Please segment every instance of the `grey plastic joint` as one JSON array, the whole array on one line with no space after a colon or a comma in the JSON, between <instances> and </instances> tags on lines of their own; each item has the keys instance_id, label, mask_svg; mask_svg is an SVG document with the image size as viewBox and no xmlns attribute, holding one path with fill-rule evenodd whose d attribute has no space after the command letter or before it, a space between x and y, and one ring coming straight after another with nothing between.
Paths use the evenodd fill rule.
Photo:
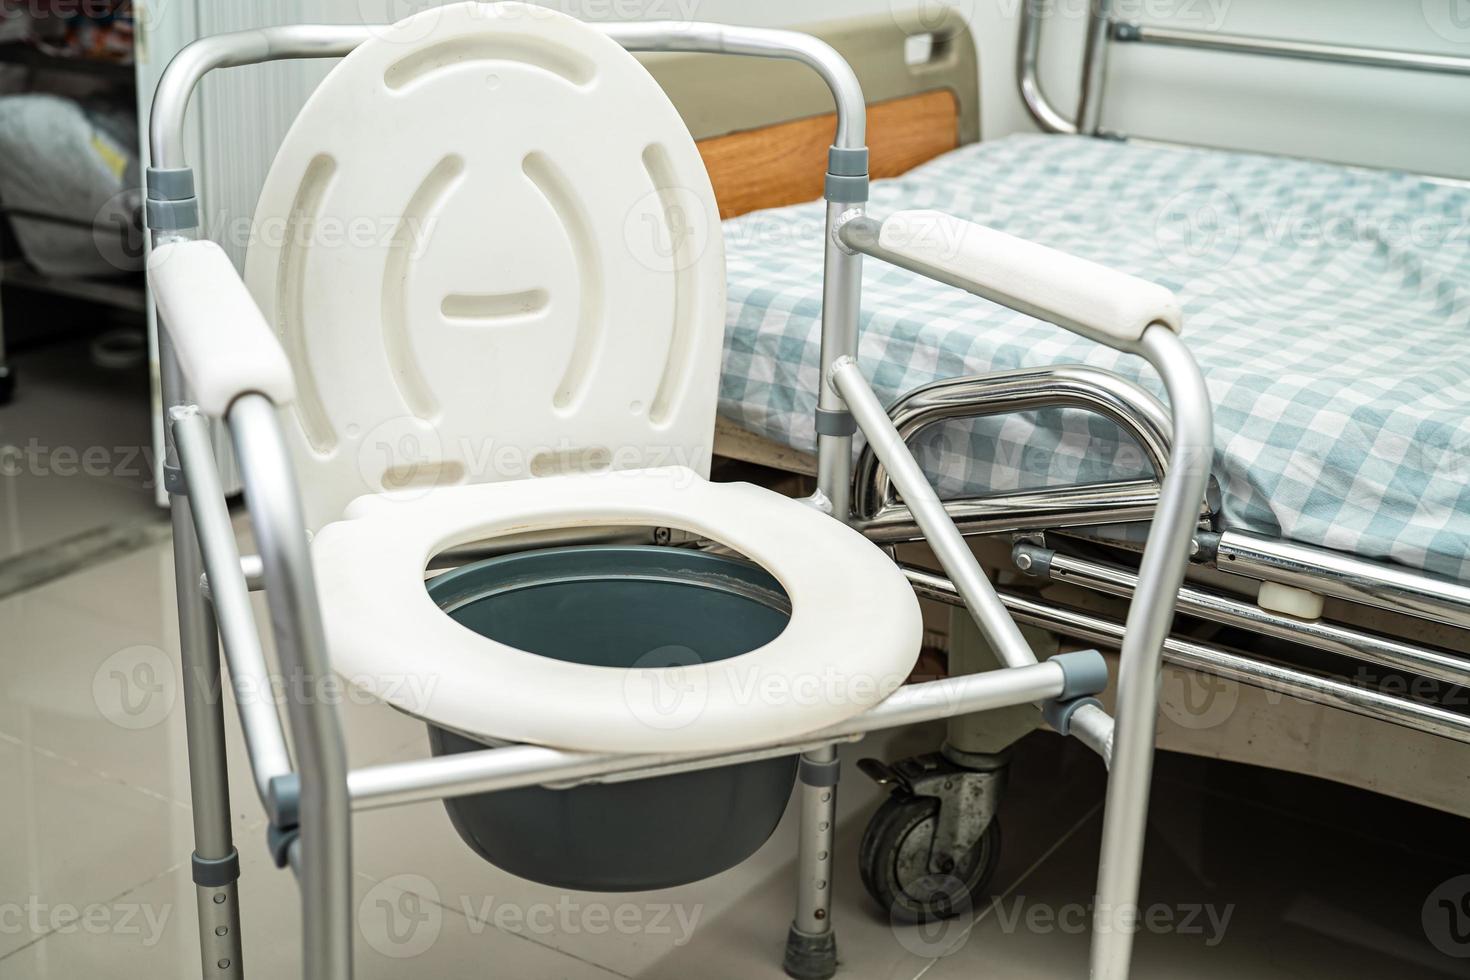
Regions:
<instances>
[{"instance_id":1,"label":"grey plastic joint","mask_svg":"<svg viewBox=\"0 0 1470 980\"><path fill-rule=\"evenodd\" d=\"M869 153L867 147L849 148L830 146L828 157L828 174L839 176L856 176L867 177L869 172Z\"/></svg>"},{"instance_id":2,"label":"grey plastic joint","mask_svg":"<svg viewBox=\"0 0 1470 980\"><path fill-rule=\"evenodd\" d=\"M202 887L213 888L224 887L237 881L240 877L239 852L233 849L227 857L216 859L205 859L196 854L191 855L192 875L195 884Z\"/></svg>"},{"instance_id":3,"label":"grey plastic joint","mask_svg":"<svg viewBox=\"0 0 1470 980\"><path fill-rule=\"evenodd\" d=\"M296 828L299 824L300 806L300 779L297 773L288 773L270 778L267 793L267 804L271 825L284 831Z\"/></svg>"},{"instance_id":4,"label":"grey plastic joint","mask_svg":"<svg viewBox=\"0 0 1470 980\"><path fill-rule=\"evenodd\" d=\"M1016 543L1012 553L1013 562L1019 570L1029 576L1045 579L1050 578L1051 563L1055 552L1026 541Z\"/></svg>"},{"instance_id":5,"label":"grey plastic joint","mask_svg":"<svg viewBox=\"0 0 1470 980\"><path fill-rule=\"evenodd\" d=\"M1106 689L1109 677L1107 661L1098 650L1085 650L1058 654L1047 661L1061 667L1064 676L1063 689L1056 700L1065 701L1084 696L1097 694Z\"/></svg>"},{"instance_id":6,"label":"grey plastic joint","mask_svg":"<svg viewBox=\"0 0 1470 980\"><path fill-rule=\"evenodd\" d=\"M1112 29L1112 40L1120 42L1138 42L1141 38L1141 30L1139 24L1124 22L1114 22Z\"/></svg>"},{"instance_id":7,"label":"grey plastic joint","mask_svg":"<svg viewBox=\"0 0 1470 980\"><path fill-rule=\"evenodd\" d=\"M282 830L271 824L267 824L267 846L273 862L278 869L285 869L290 863L290 850L299 837L299 828L293 827Z\"/></svg>"},{"instance_id":8,"label":"grey plastic joint","mask_svg":"<svg viewBox=\"0 0 1470 980\"><path fill-rule=\"evenodd\" d=\"M831 436L850 436L856 433L857 429L856 421L850 412L843 410L835 411L818 408L815 414L815 430L818 435Z\"/></svg>"},{"instance_id":9,"label":"grey plastic joint","mask_svg":"<svg viewBox=\"0 0 1470 980\"><path fill-rule=\"evenodd\" d=\"M172 496L188 496L187 484L180 466L163 463L162 470L164 488L166 493Z\"/></svg>"},{"instance_id":10,"label":"grey plastic joint","mask_svg":"<svg viewBox=\"0 0 1470 980\"><path fill-rule=\"evenodd\" d=\"M1051 728L1061 735L1066 736L1071 735L1070 726L1072 718L1079 709L1086 705L1094 705L1101 708L1101 703L1096 697L1086 696L1068 700L1054 699L1043 703L1041 707L1043 718Z\"/></svg>"},{"instance_id":11,"label":"grey plastic joint","mask_svg":"<svg viewBox=\"0 0 1470 980\"><path fill-rule=\"evenodd\" d=\"M146 171L147 199L161 201L185 201L195 199L196 195L193 169L189 167L177 168L150 168Z\"/></svg>"},{"instance_id":12,"label":"grey plastic joint","mask_svg":"<svg viewBox=\"0 0 1470 980\"><path fill-rule=\"evenodd\" d=\"M147 188L146 215L149 228L155 231L166 232L196 228L199 223L193 168L151 168L147 170L146 180Z\"/></svg>"},{"instance_id":13,"label":"grey plastic joint","mask_svg":"<svg viewBox=\"0 0 1470 980\"><path fill-rule=\"evenodd\" d=\"M838 785L840 772L840 761L836 759L823 762L816 762L803 755L800 760L798 776L800 780L804 785L816 787L831 787Z\"/></svg>"},{"instance_id":14,"label":"grey plastic joint","mask_svg":"<svg viewBox=\"0 0 1470 980\"><path fill-rule=\"evenodd\" d=\"M197 199L192 199L178 201L164 200L155 200L150 198L146 202L146 215L148 227L155 232L168 232L192 229L199 226L199 218Z\"/></svg>"},{"instance_id":15,"label":"grey plastic joint","mask_svg":"<svg viewBox=\"0 0 1470 980\"><path fill-rule=\"evenodd\" d=\"M835 203L862 203L868 201L869 191L868 175L842 175L828 172L825 179L825 197L827 201Z\"/></svg>"}]
</instances>

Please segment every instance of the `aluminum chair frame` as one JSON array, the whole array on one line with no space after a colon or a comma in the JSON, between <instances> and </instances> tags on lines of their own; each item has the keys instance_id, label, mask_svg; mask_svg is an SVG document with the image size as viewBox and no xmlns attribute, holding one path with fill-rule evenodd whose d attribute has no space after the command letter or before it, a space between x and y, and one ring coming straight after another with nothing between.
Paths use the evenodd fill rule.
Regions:
<instances>
[{"instance_id":1,"label":"aluminum chair frame","mask_svg":"<svg viewBox=\"0 0 1470 980\"><path fill-rule=\"evenodd\" d=\"M348 771L340 723L330 698L287 695L290 742L275 703L257 692L270 689L271 674L250 608L248 590L265 589L279 666L291 692L320 693L332 683L301 507L277 408L264 394L238 396L226 414L260 556L239 556L210 441L210 421L193 405L167 330L159 332L162 381L169 422L164 476L172 511L193 812L202 973L210 977L242 977L237 854L232 837L221 687L221 644L237 699L255 786L271 818L272 848L297 874L303 895L304 975L316 980L347 980L352 974L351 812L508 788L611 778L636 778L795 751L819 766L835 759L836 746L876 729L1083 694L1063 661L1038 661L855 363L862 254L886 258L862 201L837 193L828 202L819 409L828 418L853 419L949 576L944 588L967 607L1004 657L1005 670L911 685L851 721L800 739L717 756L599 754L520 745ZM1123 643L1116 722L1092 702L1074 711L1071 729L1111 766L1091 955L1093 977L1122 980L1129 974L1151 771L1161 646L1168 632L1207 481L1211 442L1210 406L1199 370L1175 332L1157 323L1116 347L1151 362L1165 382L1174 413L1150 412L1155 436L1168 429L1166 471L1147 504L1154 518ZM283 59L341 57L373 35L370 27L292 26L220 35L189 44L167 67L156 93L150 125L149 211L153 245L195 239L199 232L183 138L184 113L200 81L213 70ZM606 33L629 50L706 52L793 59L819 72L833 93L838 118L833 157L851 161L865 149L865 103L855 74L824 42L799 33L696 23L606 25ZM795 931L806 936L829 936L834 788L803 784ZM810 503L852 523L852 435L820 435L818 489ZM942 278L939 269L908 263L919 273Z\"/></svg>"}]
</instances>

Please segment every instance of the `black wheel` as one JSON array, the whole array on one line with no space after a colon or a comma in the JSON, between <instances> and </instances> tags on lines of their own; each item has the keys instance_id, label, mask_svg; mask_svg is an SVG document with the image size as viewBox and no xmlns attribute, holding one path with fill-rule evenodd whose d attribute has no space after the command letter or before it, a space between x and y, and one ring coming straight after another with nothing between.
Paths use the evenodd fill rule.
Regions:
<instances>
[{"instance_id":1,"label":"black wheel","mask_svg":"<svg viewBox=\"0 0 1470 980\"><path fill-rule=\"evenodd\" d=\"M966 914L986 888L997 864L1000 848L999 820L993 818L977 843L964 855L946 855L940 866L947 868L942 874L930 871L930 853L939 810L938 799L897 793L884 802L866 828L859 855L861 877L867 890L894 922L925 923Z\"/></svg>"}]
</instances>

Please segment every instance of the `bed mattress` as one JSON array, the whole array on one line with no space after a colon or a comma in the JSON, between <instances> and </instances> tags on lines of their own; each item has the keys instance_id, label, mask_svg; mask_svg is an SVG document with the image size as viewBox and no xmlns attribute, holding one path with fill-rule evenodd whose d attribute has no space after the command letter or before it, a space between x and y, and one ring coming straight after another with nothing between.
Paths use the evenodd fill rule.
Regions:
<instances>
[{"instance_id":1,"label":"bed mattress","mask_svg":"<svg viewBox=\"0 0 1470 980\"><path fill-rule=\"evenodd\" d=\"M1470 189L1412 176L1255 155L1134 144L1080 137L1018 136L959 148L898 178L874 182L869 212L878 218L903 208L937 208L1156 281L1178 292L1185 312L1184 338L1202 366L1215 407L1216 451L1213 465L1226 526L1470 580ZM814 449L824 204L816 202L744 215L725 222L729 276L728 321L719 411L742 428L806 452ZM1146 365L1042 322L870 259L864 273L859 360L881 398L890 399L933 379L1060 363L1083 363L1115 371L1164 396ZM944 496L1145 476L1143 456L1114 424L1083 412L1058 410L940 425L914 448Z\"/></svg>"}]
</instances>

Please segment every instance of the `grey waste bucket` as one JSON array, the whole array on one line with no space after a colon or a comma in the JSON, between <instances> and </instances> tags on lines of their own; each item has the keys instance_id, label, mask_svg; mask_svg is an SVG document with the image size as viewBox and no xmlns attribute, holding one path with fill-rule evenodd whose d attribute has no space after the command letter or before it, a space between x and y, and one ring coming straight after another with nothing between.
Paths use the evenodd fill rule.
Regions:
<instances>
[{"instance_id":1,"label":"grey waste bucket","mask_svg":"<svg viewBox=\"0 0 1470 980\"><path fill-rule=\"evenodd\" d=\"M456 621L478 633L524 651L564 661L616 668L642 668L724 660L752 650L777 637L789 620L789 599L772 576L748 561L685 549L629 546L560 548L520 553L477 562L429 580L429 595ZM445 800L454 827L473 850L493 864L520 877L563 888L604 891L632 891L669 887L710 877L746 859L770 837L792 792L797 759L789 756L636 781L587 785L572 789L527 788ZM485 748L482 742L430 725L430 742L436 756ZM670 748L678 749L678 731L669 731ZM550 702L563 693L550 690L541 693Z\"/></svg>"}]
</instances>

